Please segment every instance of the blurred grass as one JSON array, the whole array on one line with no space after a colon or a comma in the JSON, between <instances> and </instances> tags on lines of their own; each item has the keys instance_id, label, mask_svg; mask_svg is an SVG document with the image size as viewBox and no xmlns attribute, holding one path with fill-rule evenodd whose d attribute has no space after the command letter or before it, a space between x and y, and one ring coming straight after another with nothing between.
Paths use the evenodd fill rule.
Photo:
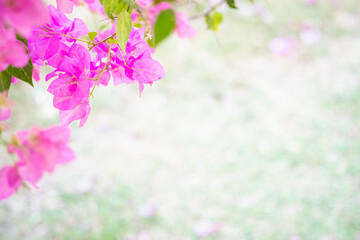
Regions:
<instances>
[{"instance_id":1,"label":"blurred grass","mask_svg":"<svg viewBox=\"0 0 360 240\"><path fill-rule=\"evenodd\" d=\"M229 12L219 35L208 32L201 21L195 23L200 33L190 41L171 38L160 47L155 55L167 71L167 77L144 91L143 96L139 99L137 86L127 85L97 89L92 104L92 113L86 126L80 130L74 124L72 145L78 156L77 160L68 165L59 167L56 173L43 179L37 191L21 190L19 194L0 204L0 239L132 239L141 232L146 232L154 240L173 240L198 239L193 230L196 223L203 220L223 223L223 230L207 239L245 240L360 240L360 150L359 45L359 7L356 1L344 1L341 8L331 8L326 0L316 7L305 6L299 1L277 1L267 2L274 18L274 25L264 24L257 16L243 17L236 11ZM19 85L12 89L11 97L19 100L12 119L13 129L26 128L34 124L42 126L58 123L57 111L51 111L51 95L45 94L47 83L41 82L29 96L29 86ZM284 58L272 56L267 47L269 40L279 35L297 34L299 23L309 20L321 29L323 36L320 44L307 47L301 46L290 56ZM147 219L139 215L139 207L150 203L158 209L154 217Z\"/></svg>"}]
</instances>

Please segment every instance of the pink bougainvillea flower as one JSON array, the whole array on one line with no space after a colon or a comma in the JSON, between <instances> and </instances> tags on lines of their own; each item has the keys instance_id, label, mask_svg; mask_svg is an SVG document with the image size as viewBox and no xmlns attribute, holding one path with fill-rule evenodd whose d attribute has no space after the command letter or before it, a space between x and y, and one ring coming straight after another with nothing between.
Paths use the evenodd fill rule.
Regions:
<instances>
[{"instance_id":1,"label":"pink bougainvillea flower","mask_svg":"<svg viewBox=\"0 0 360 240\"><path fill-rule=\"evenodd\" d=\"M43 62L47 60L50 66L57 67L57 65L63 57L69 48L66 44L66 42L73 43L77 40L76 39L89 33L87 27L83 21L77 18L72 21L66 17L63 13L59 11L53 6L49 4L48 11L51 17L49 22L42 26L34 29L28 41L29 49L29 54L33 61L34 62L40 65L44 64Z\"/></svg>"},{"instance_id":2,"label":"pink bougainvillea flower","mask_svg":"<svg viewBox=\"0 0 360 240\"><path fill-rule=\"evenodd\" d=\"M28 63L29 59L25 48L26 46L21 42L16 39L16 37L15 33L13 29L7 29L3 27L0 23L0 36L1 34L0 43L0 72L4 70L10 65L12 65L19 68L23 67Z\"/></svg>"},{"instance_id":3,"label":"pink bougainvillea flower","mask_svg":"<svg viewBox=\"0 0 360 240\"><path fill-rule=\"evenodd\" d=\"M160 63L152 59L151 55L154 51L144 39L144 29L132 28L125 50L120 49L117 44L111 44L101 41L115 33L116 29L116 21L113 25L112 29L98 34L94 41L97 45L92 48L95 54L91 57L88 50L83 46L77 43L76 39L86 34L88 31L85 25L81 20L75 19L71 21L61 12L51 5L48 7L52 21L44 25L35 29L29 39L30 56L35 64L42 65L46 63L55 69L45 77L46 80L52 80L47 91L54 95L53 102L54 107L60 110L60 118L62 125L66 126L76 120L80 120L80 126L83 126L89 115L90 111L89 98L91 89L97 85L107 86L112 75L114 80L115 85L123 83L139 83L140 95L144 88L144 84L151 84L165 76L164 70ZM171 7L168 3L160 4L155 10Z\"/></svg>"},{"instance_id":4,"label":"pink bougainvillea flower","mask_svg":"<svg viewBox=\"0 0 360 240\"><path fill-rule=\"evenodd\" d=\"M151 84L156 81L164 77L165 75L164 69L160 63L152 59L150 52L146 51L143 54L136 58L130 57L126 63L126 66L124 63L125 74L127 78L138 82L140 87L140 95L144 84Z\"/></svg>"},{"instance_id":5,"label":"pink bougainvillea flower","mask_svg":"<svg viewBox=\"0 0 360 240\"><path fill-rule=\"evenodd\" d=\"M144 39L144 29L139 29L133 28L131 32L126 46L125 53L115 44L113 44L110 50L112 55L108 71L113 77L115 85L126 83L124 84L139 83L140 95L144 87L144 84L151 84L165 76L164 70L160 63L152 59L151 54L154 51ZM107 57L109 50L103 42L94 48L95 53L97 54L94 60L98 62L92 66L104 66L102 59ZM99 36L101 37L94 40L100 42L100 41L115 32L115 27L113 27L111 31L106 32L106 34ZM110 78L106 75L105 84L108 80ZM116 21L113 26L116 26Z\"/></svg>"},{"instance_id":6,"label":"pink bougainvillea flower","mask_svg":"<svg viewBox=\"0 0 360 240\"><path fill-rule=\"evenodd\" d=\"M15 193L17 189L21 186L21 179L19 175L15 166L4 166L0 171L0 200L6 199Z\"/></svg>"},{"instance_id":7,"label":"pink bougainvillea flower","mask_svg":"<svg viewBox=\"0 0 360 240\"><path fill-rule=\"evenodd\" d=\"M7 91L3 91L5 92L0 93L0 121L5 121L9 119L11 115L11 109L14 105L14 102L7 97L8 95Z\"/></svg>"},{"instance_id":8,"label":"pink bougainvillea flower","mask_svg":"<svg viewBox=\"0 0 360 240\"><path fill-rule=\"evenodd\" d=\"M74 5L74 0L56 0L57 4L57 8L60 9L58 10L64 13L72 13Z\"/></svg>"},{"instance_id":9,"label":"pink bougainvillea flower","mask_svg":"<svg viewBox=\"0 0 360 240\"><path fill-rule=\"evenodd\" d=\"M47 75L46 80L56 77L51 83L48 88L48 92L54 95L53 106L60 110L60 118L62 125L67 126L73 121L80 119L80 127L82 127L86 121L90 112L90 106L87 100L89 96L91 87L93 82L88 79L87 75L90 75L90 55L86 48L77 44L73 44L69 50L64 56L62 61L58 65L55 71Z\"/></svg>"},{"instance_id":10,"label":"pink bougainvillea flower","mask_svg":"<svg viewBox=\"0 0 360 240\"><path fill-rule=\"evenodd\" d=\"M76 39L87 34L88 30L86 26L81 20L76 18L72 21L61 12L51 5L48 8L51 18L50 22L34 30L29 40L30 55L35 63L43 66L45 62L56 69L47 75L45 79L48 80L53 79L47 91L54 95L53 102L54 107L60 110L60 117L62 124L66 126L73 121L80 119L80 126L83 126L90 112L90 104L84 103L89 96L91 87L95 82L89 80L91 74L100 71L93 62L90 69L91 58L88 50L80 44L76 43ZM99 84L105 84L106 80L104 78L110 74L105 72Z\"/></svg>"},{"instance_id":11,"label":"pink bougainvillea flower","mask_svg":"<svg viewBox=\"0 0 360 240\"><path fill-rule=\"evenodd\" d=\"M44 24L48 20L49 16L44 3L40 0L0 0L0 22L13 28L19 33L24 36L29 36L33 27Z\"/></svg>"},{"instance_id":12,"label":"pink bougainvillea flower","mask_svg":"<svg viewBox=\"0 0 360 240\"><path fill-rule=\"evenodd\" d=\"M36 187L36 185L45 172L52 173L55 169L56 165L66 163L74 159L75 155L71 149L67 145L70 138L70 131L68 128L55 126L42 130L37 127L33 127L28 131L19 131L8 146L8 153L15 153L19 159L13 166L4 166L0 171L0 200L2 200L9 197L16 192L23 182L28 182Z\"/></svg>"},{"instance_id":13,"label":"pink bougainvillea flower","mask_svg":"<svg viewBox=\"0 0 360 240\"><path fill-rule=\"evenodd\" d=\"M194 230L195 235L199 237L206 237L210 235L214 234L218 232L223 228L223 224L219 223L214 223L206 221L200 221L195 225Z\"/></svg>"},{"instance_id":14,"label":"pink bougainvillea flower","mask_svg":"<svg viewBox=\"0 0 360 240\"><path fill-rule=\"evenodd\" d=\"M60 74L59 77L52 81L48 88L48 92L54 95L53 103L54 107L60 110L64 111L73 109L81 103L85 99L89 96L90 88L90 83L88 79L84 76L78 77L80 78L75 78L67 74Z\"/></svg>"},{"instance_id":15,"label":"pink bougainvillea flower","mask_svg":"<svg viewBox=\"0 0 360 240\"><path fill-rule=\"evenodd\" d=\"M287 37L279 37L274 39L270 41L269 46L270 51L275 54L281 56L285 56L291 54L295 49L298 45L298 40L294 37L291 36Z\"/></svg>"},{"instance_id":16,"label":"pink bougainvillea flower","mask_svg":"<svg viewBox=\"0 0 360 240\"><path fill-rule=\"evenodd\" d=\"M180 12L176 13L176 28L175 30L180 38L192 38L195 34L196 36L196 31L194 27L193 27L189 24L189 20L188 16L184 13L183 12Z\"/></svg>"},{"instance_id":17,"label":"pink bougainvillea flower","mask_svg":"<svg viewBox=\"0 0 360 240\"><path fill-rule=\"evenodd\" d=\"M80 120L79 127L82 127L85 123L86 122L91 110L90 105L88 100L79 104L74 108L70 110L62 111L59 112L60 116L60 120L62 125L64 126L68 126L71 122L78 120Z\"/></svg>"},{"instance_id":18,"label":"pink bougainvillea flower","mask_svg":"<svg viewBox=\"0 0 360 240\"><path fill-rule=\"evenodd\" d=\"M30 183L36 187L36 184L45 172L51 173L54 171L57 164L63 164L73 160L75 156L72 150L67 145L70 138L70 130L67 128L57 126L42 130L37 127L33 127L28 131L17 132L16 137L8 147L8 153L14 153L19 157L19 161L16 164L17 171L21 179Z\"/></svg>"},{"instance_id":19,"label":"pink bougainvillea flower","mask_svg":"<svg viewBox=\"0 0 360 240\"><path fill-rule=\"evenodd\" d=\"M89 87L90 81L87 80L86 75L90 68L90 55L86 48L82 46L74 43L66 54L64 54L63 59L59 64L54 72L47 75L46 80L52 77L57 75L55 72L65 72L63 73L59 73L57 78L50 84L48 91L56 96L62 97L66 97L70 95L76 94L76 91L80 90L86 93L90 92L89 91ZM81 93L77 93L78 95L85 96ZM69 110L67 109L61 109L64 110Z\"/></svg>"}]
</instances>

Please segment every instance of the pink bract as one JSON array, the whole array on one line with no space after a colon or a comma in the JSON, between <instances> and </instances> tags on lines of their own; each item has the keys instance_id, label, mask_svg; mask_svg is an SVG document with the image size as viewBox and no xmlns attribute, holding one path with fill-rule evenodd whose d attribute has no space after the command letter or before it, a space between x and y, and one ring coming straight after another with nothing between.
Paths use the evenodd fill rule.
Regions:
<instances>
[{"instance_id":1,"label":"pink bract","mask_svg":"<svg viewBox=\"0 0 360 240\"><path fill-rule=\"evenodd\" d=\"M88 100L84 102L79 104L78 106L73 109L65 111L61 111L59 112L61 123L63 126L67 126L72 122L78 120L80 120L79 127L82 127L85 123L86 122L91 110L90 105Z\"/></svg>"},{"instance_id":2,"label":"pink bract","mask_svg":"<svg viewBox=\"0 0 360 240\"><path fill-rule=\"evenodd\" d=\"M20 131L8 146L8 152L16 154L19 159L13 166L4 166L0 171L0 200L7 198L14 194L23 182L28 182L36 187L36 185L45 172L52 173L55 169L56 165L67 163L75 158L75 154L67 145L70 138L70 131L68 128L55 126L42 130L37 127L33 127L28 131Z\"/></svg>"},{"instance_id":3,"label":"pink bract","mask_svg":"<svg viewBox=\"0 0 360 240\"><path fill-rule=\"evenodd\" d=\"M270 51L275 54L281 56L285 56L291 54L295 49L298 45L298 41L297 38L290 36L288 37L279 37L274 39L270 41L269 46Z\"/></svg>"},{"instance_id":4,"label":"pink bract","mask_svg":"<svg viewBox=\"0 0 360 240\"><path fill-rule=\"evenodd\" d=\"M194 27L193 27L189 24L189 20L188 16L184 13L182 12L178 12L176 15L176 28L175 30L180 38L191 38L195 36L196 35L196 31Z\"/></svg>"},{"instance_id":5,"label":"pink bract","mask_svg":"<svg viewBox=\"0 0 360 240\"><path fill-rule=\"evenodd\" d=\"M44 25L40 27L34 28L32 34L28 40L29 48L29 52L30 56L35 63L42 65L44 61L48 60L51 67L53 62L60 62L56 59L61 59L65 53L63 51L67 50L66 42L75 42L74 38L78 38L87 34L88 30L84 22L80 19L76 18L72 21L66 17L63 13L59 11L53 6L49 4L48 11L50 15L50 20ZM55 59L52 58L55 56Z\"/></svg>"},{"instance_id":6,"label":"pink bract","mask_svg":"<svg viewBox=\"0 0 360 240\"><path fill-rule=\"evenodd\" d=\"M58 0L56 1L57 3L57 7L59 10L60 11L64 13L72 13L74 5L74 0Z\"/></svg>"},{"instance_id":7,"label":"pink bract","mask_svg":"<svg viewBox=\"0 0 360 240\"><path fill-rule=\"evenodd\" d=\"M10 65L12 65L19 68L23 67L28 63L29 59L25 47L27 46L21 42L16 39L16 37L15 33L13 29L7 29L1 25L0 26L0 36L1 34L0 43L0 72L6 69Z\"/></svg>"},{"instance_id":8,"label":"pink bract","mask_svg":"<svg viewBox=\"0 0 360 240\"><path fill-rule=\"evenodd\" d=\"M0 200L6 199L15 193L17 189L21 186L21 180L17 172L17 171L16 167L12 166L4 166L0 171Z\"/></svg>"},{"instance_id":9,"label":"pink bract","mask_svg":"<svg viewBox=\"0 0 360 240\"><path fill-rule=\"evenodd\" d=\"M28 131L21 131L16 134L16 142L8 145L8 153L14 153L18 156L19 160L16 164L17 171L21 179L30 183L35 186L45 172L52 173L55 169L56 165L66 163L74 159L75 155L71 149L67 145L70 138L70 131L68 128L55 126L42 130L37 127L33 127Z\"/></svg>"},{"instance_id":10,"label":"pink bract","mask_svg":"<svg viewBox=\"0 0 360 240\"><path fill-rule=\"evenodd\" d=\"M0 25L6 24L15 29L19 33L24 36L29 36L33 27L44 24L48 20L49 16L47 11L45 5L42 0L17 0L5 1L1 0L0 3Z\"/></svg>"},{"instance_id":11,"label":"pink bract","mask_svg":"<svg viewBox=\"0 0 360 240\"><path fill-rule=\"evenodd\" d=\"M3 91L5 92L0 93L0 121L5 121L9 119L11 115L11 109L14 105L14 102L7 97L7 91Z\"/></svg>"},{"instance_id":12,"label":"pink bract","mask_svg":"<svg viewBox=\"0 0 360 240\"><path fill-rule=\"evenodd\" d=\"M223 228L223 224L219 223L214 223L206 221L201 221L197 223L196 224L194 228L194 233L199 237L207 237L218 232Z\"/></svg>"}]
</instances>

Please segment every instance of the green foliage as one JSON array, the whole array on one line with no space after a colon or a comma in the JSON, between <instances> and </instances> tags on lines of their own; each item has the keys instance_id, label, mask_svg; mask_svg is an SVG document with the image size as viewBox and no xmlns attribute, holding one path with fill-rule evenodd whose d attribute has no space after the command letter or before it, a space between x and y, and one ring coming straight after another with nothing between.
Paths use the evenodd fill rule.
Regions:
<instances>
[{"instance_id":1,"label":"green foliage","mask_svg":"<svg viewBox=\"0 0 360 240\"><path fill-rule=\"evenodd\" d=\"M215 31L219 31L219 27L221 24L223 20L223 16L220 12L216 11L211 14L206 16L205 20L207 24L209 30L210 29L211 29Z\"/></svg>"},{"instance_id":2,"label":"green foliage","mask_svg":"<svg viewBox=\"0 0 360 240\"><path fill-rule=\"evenodd\" d=\"M117 41L113 38L111 38L107 40L108 44L111 44L109 45L113 44L117 44Z\"/></svg>"},{"instance_id":3,"label":"green foliage","mask_svg":"<svg viewBox=\"0 0 360 240\"><path fill-rule=\"evenodd\" d=\"M236 5L235 4L235 0L226 0L227 5L232 8L237 9ZM251 2L254 0L250 0Z\"/></svg>"},{"instance_id":4,"label":"green foliage","mask_svg":"<svg viewBox=\"0 0 360 240\"><path fill-rule=\"evenodd\" d=\"M22 81L23 81L33 86L32 79L33 69L33 65L31 61L31 59L26 66L22 68L16 68L10 65L5 71L1 72L0 73L0 92L7 90L10 88L12 77L15 77Z\"/></svg>"},{"instance_id":5,"label":"green foliage","mask_svg":"<svg viewBox=\"0 0 360 240\"><path fill-rule=\"evenodd\" d=\"M139 28L143 27L144 26L140 23L137 22L133 24L134 27Z\"/></svg>"},{"instance_id":6,"label":"green foliage","mask_svg":"<svg viewBox=\"0 0 360 240\"><path fill-rule=\"evenodd\" d=\"M118 16L118 22L117 20L116 30L117 40L120 46L125 53L126 44L128 40L131 31L132 25L132 20L129 13L124 9L123 9Z\"/></svg>"},{"instance_id":7,"label":"green foliage","mask_svg":"<svg viewBox=\"0 0 360 240\"><path fill-rule=\"evenodd\" d=\"M15 36L18 38L16 39L22 42L27 46L28 46L28 44L27 39L19 35Z\"/></svg>"},{"instance_id":8,"label":"green foliage","mask_svg":"<svg viewBox=\"0 0 360 240\"><path fill-rule=\"evenodd\" d=\"M10 65L6 71L6 72L12 76L13 76L33 86L32 79L33 69L33 65L31 61L31 59L26 66L22 68L16 68Z\"/></svg>"},{"instance_id":9,"label":"green foliage","mask_svg":"<svg viewBox=\"0 0 360 240\"><path fill-rule=\"evenodd\" d=\"M104 11L109 18L113 20L114 20L114 14L115 16L119 14L124 10L130 9L128 10L130 10L136 6L136 3L132 0L100 0L100 1L104 8Z\"/></svg>"},{"instance_id":10,"label":"green foliage","mask_svg":"<svg viewBox=\"0 0 360 240\"><path fill-rule=\"evenodd\" d=\"M112 14L112 7L114 0L100 0L101 4L103 5L105 14L111 19L114 20L114 18Z\"/></svg>"},{"instance_id":11,"label":"green foliage","mask_svg":"<svg viewBox=\"0 0 360 240\"><path fill-rule=\"evenodd\" d=\"M89 32L88 34L89 38L93 41L96 37L97 36L97 32Z\"/></svg>"},{"instance_id":12,"label":"green foliage","mask_svg":"<svg viewBox=\"0 0 360 240\"><path fill-rule=\"evenodd\" d=\"M161 2L174 2L174 0L154 0L154 3L155 5Z\"/></svg>"},{"instance_id":13,"label":"green foliage","mask_svg":"<svg viewBox=\"0 0 360 240\"><path fill-rule=\"evenodd\" d=\"M123 1L114 1L117 3L113 5L112 13L115 15L117 15L123 11L126 11L128 6L130 3Z\"/></svg>"},{"instance_id":14,"label":"green foliage","mask_svg":"<svg viewBox=\"0 0 360 240\"><path fill-rule=\"evenodd\" d=\"M0 73L0 92L2 92L9 89L11 84L12 76L5 71L1 72Z\"/></svg>"},{"instance_id":15,"label":"green foliage","mask_svg":"<svg viewBox=\"0 0 360 240\"><path fill-rule=\"evenodd\" d=\"M155 46L156 46L162 41L170 35L175 28L176 25L175 20L175 14L173 10L163 10L159 15L156 21L154 29Z\"/></svg>"}]
</instances>

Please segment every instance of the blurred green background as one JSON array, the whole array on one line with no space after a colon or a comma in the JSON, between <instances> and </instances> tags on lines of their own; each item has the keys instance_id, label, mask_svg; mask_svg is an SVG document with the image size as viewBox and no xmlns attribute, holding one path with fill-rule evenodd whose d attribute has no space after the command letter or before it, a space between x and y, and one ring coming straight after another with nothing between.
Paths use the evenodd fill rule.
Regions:
<instances>
[{"instance_id":1,"label":"blurred green background","mask_svg":"<svg viewBox=\"0 0 360 240\"><path fill-rule=\"evenodd\" d=\"M71 144L78 158L68 165L59 166L53 175L46 175L39 184L39 190L20 190L18 194L0 203L0 240L52 239L188 240L197 239L228 240L360 240L360 54L360 6L356 0L333 1L321 0L314 6L299 0L256 1L256 6L238 0L239 10L219 9L226 14L219 33L208 31L202 19L192 22L199 32L192 40L181 40L173 36L161 45L154 56L166 69L166 78L145 89L140 99L137 85L123 85L97 89L91 102L92 112L86 125L80 129L74 123ZM26 129L35 124L44 127L59 123L57 112L52 106L52 97L46 90L48 83L40 82L33 89L22 83L15 84L9 97L17 101L11 121L11 131ZM267 44L275 37L291 35L297 37L304 21L318 28L322 35L319 43L308 46L300 43L292 53L283 57L272 54Z\"/></svg>"}]
</instances>

